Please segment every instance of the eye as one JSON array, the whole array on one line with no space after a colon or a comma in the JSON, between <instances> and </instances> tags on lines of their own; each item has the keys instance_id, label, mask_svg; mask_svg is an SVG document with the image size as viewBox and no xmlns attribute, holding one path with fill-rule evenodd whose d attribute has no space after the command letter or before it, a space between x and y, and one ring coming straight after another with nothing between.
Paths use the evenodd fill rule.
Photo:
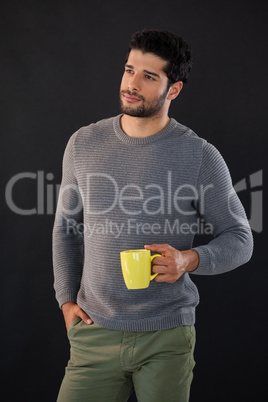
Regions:
<instances>
[{"instance_id":1,"label":"eye","mask_svg":"<svg viewBox=\"0 0 268 402\"><path fill-rule=\"evenodd\" d=\"M145 75L145 78L149 80L154 80L152 81L156 80L151 76L149 75Z\"/></svg>"},{"instance_id":2,"label":"eye","mask_svg":"<svg viewBox=\"0 0 268 402\"><path fill-rule=\"evenodd\" d=\"M127 69L126 68L125 73L132 74L134 73L133 70L129 69Z\"/></svg>"}]
</instances>

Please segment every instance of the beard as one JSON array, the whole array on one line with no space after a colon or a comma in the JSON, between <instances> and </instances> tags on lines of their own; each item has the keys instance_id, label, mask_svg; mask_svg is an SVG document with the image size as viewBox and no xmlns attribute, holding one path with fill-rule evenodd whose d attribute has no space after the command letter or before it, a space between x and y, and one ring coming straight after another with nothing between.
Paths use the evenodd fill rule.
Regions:
<instances>
[{"instance_id":1,"label":"beard","mask_svg":"<svg viewBox=\"0 0 268 402\"><path fill-rule=\"evenodd\" d=\"M120 106L121 112L127 115L134 117L139 117L143 118L156 116L158 113L162 108L165 102L169 87L163 94L153 100L149 102L146 102L145 98L141 95L135 92L136 91L132 92L128 90L121 90L119 95ZM125 93L136 97L142 101L141 105L137 107L126 106L123 104L122 97Z\"/></svg>"}]
</instances>

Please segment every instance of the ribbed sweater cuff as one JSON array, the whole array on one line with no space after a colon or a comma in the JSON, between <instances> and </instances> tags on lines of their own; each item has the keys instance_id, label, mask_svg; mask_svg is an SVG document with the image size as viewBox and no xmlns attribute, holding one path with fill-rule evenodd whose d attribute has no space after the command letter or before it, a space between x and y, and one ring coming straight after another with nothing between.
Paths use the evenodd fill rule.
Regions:
<instances>
[{"instance_id":1,"label":"ribbed sweater cuff","mask_svg":"<svg viewBox=\"0 0 268 402\"><path fill-rule=\"evenodd\" d=\"M67 290L69 291L61 292L61 293L56 295L56 298L58 302L60 308L62 308L62 305L69 302L73 302L76 303L77 299L77 293L71 290Z\"/></svg>"},{"instance_id":2,"label":"ribbed sweater cuff","mask_svg":"<svg viewBox=\"0 0 268 402\"><path fill-rule=\"evenodd\" d=\"M191 274L204 275L208 275L212 274L213 266L212 267L211 257L208 248L205 246L199 246L192 249L194 250L198 253L199 257L199 263L197 269L191 272Z\"/></svg>"}]
</instances>

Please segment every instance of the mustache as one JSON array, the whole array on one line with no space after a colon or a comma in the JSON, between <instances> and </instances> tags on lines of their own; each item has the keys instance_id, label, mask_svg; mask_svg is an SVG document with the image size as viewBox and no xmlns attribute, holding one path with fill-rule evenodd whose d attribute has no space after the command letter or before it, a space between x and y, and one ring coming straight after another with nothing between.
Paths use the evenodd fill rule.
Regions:
<instances>
[{"instance_id":1,"label":"mustache","mask_svg":"<svg viewBox=\"0 0 268 402\"><path fill-rule=\"evenodd\" d=\"M129 96L133 96L143 101L145 101L145 98L141 95L139 94L135 91L132 92L128 90L121 90L120 93L121 95L126 94L131 95Z\"/></svg>"}]
</instances>

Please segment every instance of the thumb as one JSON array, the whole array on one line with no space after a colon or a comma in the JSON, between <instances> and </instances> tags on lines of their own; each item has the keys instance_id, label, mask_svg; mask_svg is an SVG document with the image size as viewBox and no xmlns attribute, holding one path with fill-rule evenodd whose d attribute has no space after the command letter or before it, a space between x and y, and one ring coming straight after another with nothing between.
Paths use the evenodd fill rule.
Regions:
<instances>
[{"instance_id":1,"label":"thumb","mask_svg":"<svg viewBox=\"0 0 268 402\"><path fill-rule=\"evenodd\" d=\"M92 319L79 307L80 308L76 311L76 315L82 319L85 323L89 325L93 323Z\"/></svg>"}]
</instances>

